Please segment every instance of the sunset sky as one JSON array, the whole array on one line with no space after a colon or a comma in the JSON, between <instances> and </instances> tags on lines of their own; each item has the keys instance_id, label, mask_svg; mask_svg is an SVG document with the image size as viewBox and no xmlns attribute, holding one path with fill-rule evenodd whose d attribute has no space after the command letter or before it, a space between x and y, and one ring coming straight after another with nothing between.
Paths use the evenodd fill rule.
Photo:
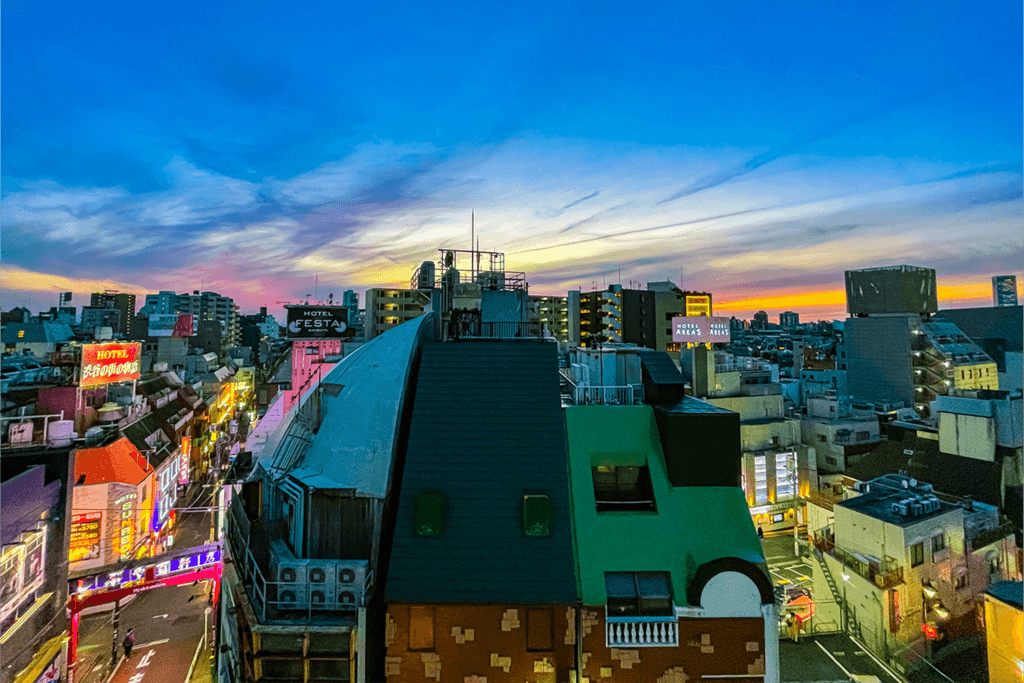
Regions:
<instances>
[{"instance_id":1,"label":"sunset sky","mask_svg":"<svg viewBox=\"0 0 1024 683\"><path fill-rule=\"evenodd\" d=\"M843 270L905 263L937 270L941 306L991 305L991 275L1022 274L1022 3L666 3L321 3L240 2L91 4L3 0L2 254L0 288L4 308L26 304L34 311L56 305L58 292L73 290L78 307L94 289L146 292L203 289L234 297L245 313L311 294L318 274L320 295L377 286L407 286L412 270L442 247L468 248L472 210L483 249L505 251L509 270L526 271L532 294L564 294L568 289L665 279L714 293L717 313L749 318L753 311L797 310L806 319L845 317Z\"/></svg>"}]
</instances>

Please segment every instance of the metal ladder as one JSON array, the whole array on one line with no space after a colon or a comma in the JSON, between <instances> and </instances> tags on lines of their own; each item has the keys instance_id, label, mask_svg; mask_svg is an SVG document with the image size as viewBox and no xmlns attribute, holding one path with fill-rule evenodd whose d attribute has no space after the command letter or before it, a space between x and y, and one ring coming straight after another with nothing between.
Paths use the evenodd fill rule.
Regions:
<instances>
[{"instance_id":1,"label":"metal ladder","mask_svg":"<svg viewBox=\"0 0 1024 683\"><path fill-rule=\"evenodd\" d=\"M840 592L837 586L824 558L823 552L815 547L813 553L823 571L824 576L832 594L833 599L841 608L845 608Z\"/></svg>"}]
</instances>

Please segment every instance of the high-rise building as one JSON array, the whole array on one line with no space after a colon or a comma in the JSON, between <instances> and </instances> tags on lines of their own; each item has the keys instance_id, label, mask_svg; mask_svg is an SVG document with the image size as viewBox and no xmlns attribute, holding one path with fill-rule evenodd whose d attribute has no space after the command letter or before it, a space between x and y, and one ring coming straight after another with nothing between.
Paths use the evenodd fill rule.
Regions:
<instances>
[{"instance_id":1,"label":"high-rise building","mask_svg":"<svg viewBox=\"0 0 1024 683\"><path fill-rule=\"evenodd\" d=\"M794 329L800 326L799 314L792 311L785 311L780 314L780 325L785 329Z\"/></svg>"},{"instance_id":2,"label":"high-rise building","mask_svg":"<svg viewBox=\"0 0 1024 683\"><path fill-rule=\"evenodd\" d=\"M762 329L766 329L768 325L768 316L767 312L760 310L755 313L750 327L754 330Z\"/></svg>"},{"instance_id":3,"label":"high-rise building","mask_svg":"<svg viewBox=\"0 0 1024 683\"><path fill-rule=\"evenodd\" d=\"M530 307L530 320L546 327L549 334L561 342L568 342L568 310L567 297L529 295Z\"/></svg>"},{"instance_id":4,"label":"high-rise building","mask_svg":"<svg viewBox=\"0 0 1024 683\"><path fill-rule=\"evenodd\" d=\"M136 295L108 290L103 292L92 293L90 303L91 307L112 308L121 311L118 327L112 331L123 337L127 336L134 318L136 309Z\"/></svg>"},{"instance_id":5,"label":"high-rise building","mask_svg":"<svg viewBox=\"0 0 1024 683\"><path fill-rule=\"evenodd\" d=\"M998 307L1003 306L1016 306L1018 302L1016 276L1009 275L1003 276L996 276L992 278L993 294L993 305Z\"/></svg>"}]
</instances>

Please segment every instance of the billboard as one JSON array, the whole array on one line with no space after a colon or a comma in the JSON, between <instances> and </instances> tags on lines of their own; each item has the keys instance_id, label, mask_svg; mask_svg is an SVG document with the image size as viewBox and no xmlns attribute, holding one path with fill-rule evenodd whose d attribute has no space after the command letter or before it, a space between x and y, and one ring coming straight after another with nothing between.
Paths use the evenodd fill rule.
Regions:
<instances>
[{"instance_id":1,"label":"billboard","mask_svg":"<svg viewBox=\"0 0 1024 683\"><path fill-rule=\"evenodd\" d=\"M851 316L896 313L937 313L937 294L936 273L934 269L904 265L845 271L847 309Z\"/></svg>"},{"instance_id":2,"label":"billboard","mask_svg":"<svg viewBox=\"0 0 1024 683\"><path fill-rule=\"evenodd\" d=\"M689 316L685 317L673 317L672 322L672 342L711 343L729 342L731 338L729 319L724 317Z\"/></svg>"},{"instance_id":3,"label":"billboard","mask_svg":"<svg viewBox=\"0 0 1024 683\"><path fill-rule=\"evenodd\" d=\"M190 314L153 314L149 316L148 329L148 335L154 337L172 337L179 338L195 336L194 316Z\"/></svg>"},{"instance_id":4,"label":"billboard","mask_svg":"<svg viewBox=\"0 0 1024 683\"><path fill-rule=\"evenodd\" d=\"M696 316L711 316L711 303L710 296L697 296L687 295L685 298L685 314L687 317Z\"/></svg>"},{"instance_id":5,"label":"billboard","mask_svg":"<svg viewBox=\"0 0 1024 683\"><path fill-rule=\"evenodd\" d=\"M286 306L288 338L297 339L343 338L352 336L353 332L348 326L348 308L341 306Z\"/></svg>"},{"instance_id":6,"label":"billboard","mask_svg":"<svg viewBox=\"0 0 1024 683\"><path fill-rule=\"evenodd\" d=\"M190 471L191 437L185 436L181 438L181 449L179 475L179 485L185 485L189 483Z\"/></svg>"},{"instance_id":7,"label":"billboard","mask_svg":"<svg viewBox=\"0 0 1024 683\"><path fill-rule=\"evenodd\" d=\"M102 519L102 513L98 511L72 515L69 562L77 562L99 558L100 530Z\"/></svg>"},{"instance_id":8,"label":"billboard","mask_svg":"<svg viewBox=\"0 0 1024 683\"><path fill-rule=\"evenodd\" d=\"M81 388L100 386L111 383L138 379L140 375L140 361L141 343L108 343L106 344L90 344L82 346L82 360L80 384Z\"/></svg>"}]
</instances>

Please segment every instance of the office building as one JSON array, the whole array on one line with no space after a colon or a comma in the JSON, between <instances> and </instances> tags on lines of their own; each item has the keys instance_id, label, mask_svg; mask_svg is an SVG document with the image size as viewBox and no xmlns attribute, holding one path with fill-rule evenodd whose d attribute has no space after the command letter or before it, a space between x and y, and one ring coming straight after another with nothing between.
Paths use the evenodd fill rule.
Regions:
<instances>
[{"instance_id":1,"label":"office building","mask_svg":"<svg viewBox=\"0 0 1024 683\"><path fill-rule=\"evenodd\" d=\"M768 320L768 316L767 312L760 310L755 313L751 322L750 328L753 330L763 330L767 328L769 323Z\"/></svg>"},{"instance_id":2,"label":"office building","mask_svg":"<svg viewBox=\"0 0 1024 683\"><path fill-rule=\"evenodd\" d=\"M1018 305L1016 276L1010 275L1004 276L996 276L992 278L993 294L993 306L997 307L1014 306Z\"/></svg>"},{"instance_id":3,"label":"office building","mask_svg":"<svg viewBox=\"0 0 1024 683\"><path fill-rule=\"evenodd\" d=\"M103 292L91 293L90 307L112 308L120 311L120 319L114 333L122 338L126 338L131 328L136 312L136 295L108 290Z\"/></svg>"}]
</instances>

